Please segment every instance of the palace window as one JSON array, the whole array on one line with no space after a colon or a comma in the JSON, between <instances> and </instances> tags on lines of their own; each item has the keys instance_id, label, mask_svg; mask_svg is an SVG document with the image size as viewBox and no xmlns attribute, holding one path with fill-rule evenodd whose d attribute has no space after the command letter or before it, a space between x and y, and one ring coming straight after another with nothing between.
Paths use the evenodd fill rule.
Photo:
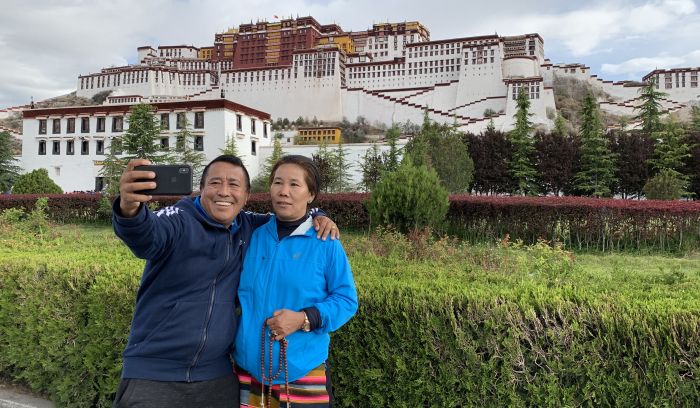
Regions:
<instances>
[{"instance_id":1,"label":"palace window","mask_svg":"<svg viewBox=\"0 0 700 408\"><path fill-rule=\"evenodd\" d=\"M41 140L39 141L38 150L38 154L41 155L46 155L46 142L45 140Z\"/></svg>"},{"instance_id":2,"label":"palace window","mask_svg":"<svg viewBox=\"0 0 700 408\"><path fill-rule=\"evenodd\" d=\"M53 119L52 124L52 133L55 134L60 134L61 130L60 121L60 119Z\"/></svg>"},{"instance_id":3,"label":"palace window","mask_svg":"<svg viewBox=\"0 0 700 408\"><path fill-rule=\"evenodd\" d=\"M199 151L203 151L204 149L204 137L200 135L201 136L195 136L194 141L194 150Z\"/></svg>"},{"instance_id":4,"label":"palace window","mask_svg":"<svg viewBox=\"0 0 700 408\"><path fill-rule=\"evenodd\" d=\"M88 133L90 130L89 118L88 117L84 117L82 118L81 119L81 133Z\"/></svg>"},{"instance_id":5,"label":"palace window","mask_svg":"<svg viewBox=\"0 0 700 408\"><path fill-rule=\"evenodd\" d=\"M242 131L242 117L240 114L236 114L236 127L238 131Z\"/></svg>"},{"instance_id":6,"label":"palace window","mask_svg":"<svg viewBox=\"0 0 700 408\"><path fill-rule=\"evenodd\" d=\"M82 141L81 142L81 155L88 155L89 153L89 141L85 140L84 140Z\"/></svg>"},{"instance_id":7,"label":"palace window","mask_svg":"<svg viewBox=\"0 0 700 408\"><path fill-rule=\"evenodd\" d=\"M98 117L97 119L96 132L105 132L105 127L106 118L104 117Z\"/></svg>"},{"instance_id":8,"label":"palace window","mask_svg":"<svg viewBox=\"0 0 700 408\"><path fill-rule=\"evenodd\" d=\"M52 154L55 155L59 155L60 153L60 141L53 141L52 144Z\"/></svg>"},{"instance_id":9,"label":"palace window","mask_svg":"<svg viewBox=\"0 0 700 408\"><path fill-rule=\"evenodd\" d=\"M72 140L68 140L66 143L66 154L69 155L74 155L74 141Z\"/></svg>"},{"instance_id":10,"label":"palace window","mask_svg":"<svg viewBox=\"0 0 700 408\"><path fill-rule=\"evenodd\" d=\"M204 112L195 112L195 119L194 128L199 129L205 128L204 127Z\"/></svg>"},{"instance_id":11,"label":"palace window","mask_svg":"<svg viewBox=\"0 0 700 408\"><path fill-rule=\"evenodd\" d=\"M97 140L96 143L96 154L103 155L104 155L104 141L102 140Z\"/></svg>"},{"instance_id":12,"label":"palace window","mask_svg":"<svg viewBox=\"0 0 700 408\"><path fill-rule=\"evenodd\" d=\"M121 116L117 116L112 118L112 132L122 132L123 130L123 117Z\"/></svg>"},{"instance_id":13,"label":"palace window","mask_svg":"<svg viewBox=\"0 0 700 408\"><path fill-rule=\"evenodd\" d=\"M187 123L186 120L186 114L183 112L179 112L181 113L177 113L176 129L181 129L185 128Z\"/></svg>"},{"instance_id":14,"label":"palace window","mask_svg":"<svg viewBox=\"0 0 700 408\"><path fill-rule=\"evenodd\" d=\"M256 134L256 122L254 118L251 118L251 134Z\"/></svg>"},{"instance_id":15,"label":"palace window","mask_svg":"<svg viewBox=\"0 0 700 408\"><path fill-rule=\"evenodd\" d=\"M169 150L169 139L168 137L164 137L160 139L160 148L162 151L166 151Z\"/></svg>"},{"instance_id":16,"label":"palace window","mask_svg":"<svg viewBox=\"0 0 700 408\"><path fill-rule=\"evenodd\" d=\"M68 118L67 123L67 133L75 133L75 118Z\"/></svg>"},{"instance_id":17,"label":"palace window","mask_svg":"<svg viewBox=\"0 0 700 408\"><path fill-rule=\"evenodd\" d=\"M251 154L254 156L256 156L256 141L251 141Z\"/></svg>"},{"instance_id":18,"label":"palace window","mask_svg":"<svg viewBox=\"0 0 700 408\"><path fill-rule=\"evenodd\" d=\"M39 134L46 134L47 132L47 120L45 119L40 119L39 122Z\"/></svg>"},{"instance_id":19,"label":"palace window","mask_svg":"<svg viewBox=\"0 0 700 408\"><path fill-rule=\"evenodd\" d=\"M162 115L161 113L161 118L160 123L162 131L163 130L168 130L170 129L169 122L169 114L167 113L163 113Z\"/></svg>"}]
</instances>

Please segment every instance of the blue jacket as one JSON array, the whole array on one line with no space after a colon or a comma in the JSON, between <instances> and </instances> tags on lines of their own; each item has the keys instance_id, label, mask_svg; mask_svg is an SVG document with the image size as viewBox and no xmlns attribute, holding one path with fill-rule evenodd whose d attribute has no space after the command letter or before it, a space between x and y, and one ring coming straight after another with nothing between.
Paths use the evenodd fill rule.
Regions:
<instances>
[{"instance_id":1,"label":"blue jacket","mask_svg":"<svg viewBox=\"0 0 700 408\"><path fill-rule=\"evenodd\" d=\"M315 306L320 312L321 326L309 333L299 330L287 336L288 344L287 354L289 381L294 381L304 376L327 359L330 339L329 333L338 329L354 315L358 306L357 294L350 266L340 240L317 240L310 217L291 234L279 241L274 215L265 225L255 231L245 260L238 293L242 313L235 344L234 358L236 363L260 381L261 377L261 331L263 323L276 310L284 308L299 311L306 307ZM274 342L273 367L276 373L278 365L279 342ZM275 384L284 383L284 376L280 375ZM265 364L266 370L269 362L269 348Z\"/></svg>"},{"instance_id":2,"label":"blue jacket","mask_svg":"<svg viewBox=\"0 0 700 408\"><path fill-rule=\"evenodd\" d=\"M235 296L238 286L243 257L248 248L253 230L267 221L272 216L241 212L230 229L212 220L197 208L192 198L184 198L173 206L154 212L148 211L143 205L134 218L119 217L119 201L115 201L113 223L115 232L126 244L136 256L147 260L138 291L128 344L123 354L123 378L137 378L164 381L199 381L217 378L232 373L230 355L236 330Z\"/></svg>"}]
</instances>

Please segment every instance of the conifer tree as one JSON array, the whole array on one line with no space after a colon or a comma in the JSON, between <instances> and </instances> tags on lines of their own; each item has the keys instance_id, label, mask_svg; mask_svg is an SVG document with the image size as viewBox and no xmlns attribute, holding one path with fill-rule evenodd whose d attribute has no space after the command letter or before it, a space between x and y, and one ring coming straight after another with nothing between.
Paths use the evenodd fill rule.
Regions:
<instances>
[{"instance_id":1,"label":"conifer tree","mask_svg":"<svg viewBox=\"0 0 700 408\"><path fill-rule=\"evenodd\" d=\"M655 170L659 171L659 175L649 180L647 184L654 185L658 185L666 183L670 185L679 187L678 195L688 195L687 188L689 184L690 178L683 173L686 162L691 156L691 147L686 138L685 131L675 117L671 116L668 121L659 132L653 132L653 136L656 141L654 156L650 161ZM645 185L645 192L650 190Z\"/></svg>"},{"instance_id":2,"label":"conifer tree","mask_svg":"<svg viewBox=\"0 0 700 408\"><path fill-rule=\"evenodd\" d=\"M416 166L425 166L436 171L442 184L449 192L454 193L467 191L472 180L474 169L474 164L469 154L468 147L464 135L458 131L456 125L440 124L430 120L426 113L422 128L405 147L404 161L409 159Z\"/></svg>"},{"instance_id":3,"label":"conifer tree","mask_svg":"<svg viewBox=\"0 0 700 408\"><path fill-rule=\"evenodd\" d=\"M273 150L271 156L266 159L261 172L252 183L251 187L253 192L265 192L269 191L269 186L272 170L274 166L284 154L281 143L282 133L277 133L272 137L274 138L273 145Z\"/></svg>"},{"instance_id":4,"label":"conifer tree","mask_svg":"<svg viewBox=\"0 0 700 408\"><path fill-rule=\"evenodd\" d=\"M223 149L219 149L221 155L228 155L238 157L243 157L239 153L236 140L235 134L232 134L226 141Z\"/></svg>"},{"instance_id":5,"label":"conifer tree","mask_svg":"<svg viewBox=\"0 0 700 408\"><path fill-rule=\"evenodd\" d=\"M557 115L554 122L555 127L554 129L554 133L561 136L567 135L569 133L567 129L566 122L566 121L561 114L557 114Z\"/></svg>"},{"instance_id":6,"label":"conifer tree","mask_svg":"<svg viewBox=\"0 0 700 408\"><path fill-rule=\"evenodd\" d=\"M12 145L12 137L10 133L2 131L4 132L0 132L0 194L9 190L15 180L19 175L21 169L16 158L14 157L14 153Z\"/></svg>"},{"instance_id":7,"label":"conifer tree","mask_svg":"<svg viewBox=\"0 0 700 408\"><path fill-rule=\"evenodd\" d=\"M400 161L400 150L398 147L398 141L400 134L400 130L398 126L394 124L391 128L389 128L385 134L385 138L389 149L384 159L385 166L384 167L385 171L390 172L395 170L398 168Z\"/></svg>"},{"instance_id":8,"label":"conifer tree","mask_svg":"<svg viewBox=\"0 0 700 408\"><path fill-rule=\"evenodd\" d=\"M657 82L655 78L651 78L644 86L639 89L640 98L642 102L641 104L635 107L635 111L639 111L635 119L641 121L641 127L643 131L649 135L660 130L662 126L661 121L661 100L668 95L667 94L658 90L657 89Z\"/></svg>"},{"instance_id":9,"label":"conifer tree","mask_svg":"<svg viewBox=\"0 0 700 408\"><path fill-rule=\"evenodd\" d=\"M351 177L349 171L352 167L352 163L348 159L348 150L344 148L345 147L341 139L336 146L333 158L334 160L334 165L336 169L336 178L332 190L335 192L346 192L352 189Z\"/></svg>"},{"instance_id":10,"label":"conifer tree","mask_svg":"<svg viewBox=\"0 0 700 408\"><path fill-rule=\"evenodd\" d=\"M537 172L532 160L535 149L534 146L534 140L531 135L533 126L529 118L530 101L525 87L521 87L517 97L517 110L515 116L515 128L509 133L509 137L513 146L512 156L509 162L509 171L516 185L515 193L526 195L530 195L537 194L538 190L537 181Z\"/></svg>"},{"instance_id":11,"label":"conifer tree","mask_svg":"<svg viewBox=\"0 0 700 408\"><path fill-rule=\"evenodd\" d=\"M691 118L690 129L695 132L700 132L700 107L698 106L692 106L691 111Z\"/></svg>"},{"instance_id":12,"label":"conifer tree","mask_svg":"<svg viewBox=\"0 0 700 408\"><path fill-rule=\"evenodd\" d=\"M580 169L575 178L575 184L577 189L585 194L596 197L605 197L610 196L612 192L611 187L615 180L616 163L615 158L608 145L608 141L604 136L599 114L597 102L594 96L590 91L585 98L582 109L580 113L581 119L579 134L581 146Z\"/></svg>"},{"instance_id":13,"label":"conifer tree","mask_svg":"<svg viewBox=\"0 0 700 408\"><path fill-rule=\"evenodd\" d=\"M189 122L187 120L184 125L177 133L175 147L168 160L175 163L187 164L192 167L193 185L196 185L200 179L205 165L206 157L204 153L194 149L194 135L192 132Z\"/></svg>"},{"instance_id":14,"label":"conifer tree","mask_svg":"<svg viewBox=\"0 0 700 408\"><path fill-rule=\"evenodd\" d=\"M163 153L158 142L161 130L160 121L155 115L153 107L148 104L138 104L132 106L126 120L129 126L126 132L122 135L112 139L109 150L99 174L103 177L105 189L110 197L118 192L119 179L127 163L133 158L144 158L149 160L153 163L169 162L169 156ZM122 151L126 155L121 155Z\"/></svg>"},{"instance_id":15,"label":"conifer tree","mask_svg":"<svg viewBox=\"0 0 700 408\"><path fill-rule=\"evenodd\" d=\"M337 168L335 164L335 154L328 149L328 144L324 142L320 144L316 153L312 155L312 159L319 170L321 178L321 187L323 192L333 192L332 188L336 185L337 175Z\"/></svg>"},{"instance_id":16,"label":"conifer tree","mask_svg":"<svg viewBox=\"0 0 700 408\"><path fill-rule=\"evenodd\" d=\"M384 157L381 153L379 147L376 143L372 143L372 148L366 151L361 164L362 175L361 188L366 192L371 192L374 188L376 184L380 181L385 170L385 162Z\"/></svg>"}]
</instances>

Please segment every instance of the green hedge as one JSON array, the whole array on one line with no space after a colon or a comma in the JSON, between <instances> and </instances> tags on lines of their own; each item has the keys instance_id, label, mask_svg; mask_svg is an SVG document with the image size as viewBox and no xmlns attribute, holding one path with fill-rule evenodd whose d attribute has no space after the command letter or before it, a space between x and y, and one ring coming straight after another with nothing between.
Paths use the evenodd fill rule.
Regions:
<instances>
[{"instance_id":1,"label":"green hedge","mask_svg":"<svg viewBox=\"0 0 700 408\"><path fill-rule=\"evenodd\" d=\"M345 239L358 286L360 301L359 315L332 337L331 363L338 407L394 406L398 407L449 406L630 406L696 406L700 398L700 304L697 277L687 276L678 283L662 286L657 293L643 285L615 289L616 283L587 288L578 277L583 271L571 271L568 256L550 248L468 248L459 252L443 242L411 244L390 235L381 242L372 242L373 238ZM98 239L61 234L42 242L27 241L20 246L0 250L0 373L48 394L60 406L109 406L118 382L121 352L125 344L142 263L114 239Z\"/></svg>"}]
</instances>

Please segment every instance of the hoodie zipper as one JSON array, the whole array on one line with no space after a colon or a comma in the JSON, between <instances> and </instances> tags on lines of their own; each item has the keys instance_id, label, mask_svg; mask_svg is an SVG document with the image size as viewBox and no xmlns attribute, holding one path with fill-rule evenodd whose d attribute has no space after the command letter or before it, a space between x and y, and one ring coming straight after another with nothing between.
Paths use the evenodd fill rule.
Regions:
<instances>
[{"instance_id":1,"label":"hoodie zipper","mask_svg":"<svg viewBox=\"0 0 700 408\"><path fill-rule=\"evenodd\" d=\"M188 367L186 375L186 382L191 382L191 371L197 364L207 340L209 323L212 315L216 292L216 285L221 274L225 270L229 260L230 251L233 244L233 238L231 234L229 234L229 245L226 252L224 267L217 275L214 280L212 286L209 305L205 322L204 330L200 344L190 366Z\"/></svg>"}]
</instances>

